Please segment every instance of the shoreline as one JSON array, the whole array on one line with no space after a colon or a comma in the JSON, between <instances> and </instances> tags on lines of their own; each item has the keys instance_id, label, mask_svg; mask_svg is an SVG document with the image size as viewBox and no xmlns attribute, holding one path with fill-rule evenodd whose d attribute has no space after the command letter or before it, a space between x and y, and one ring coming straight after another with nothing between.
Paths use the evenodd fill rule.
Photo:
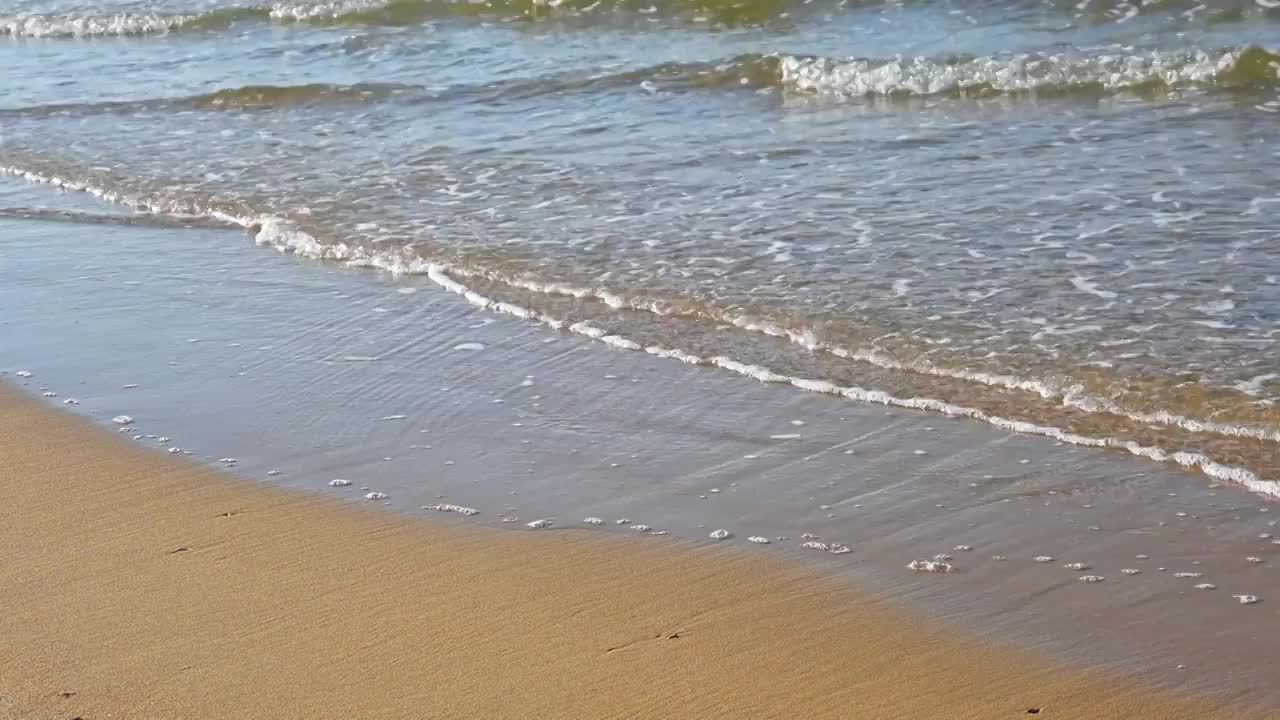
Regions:
<instances>
[{"instance_id":1,"label":"shoreline","mask_svg":"<svg viewBox=\"0 0 1280 720\"><path fill-rule=\"evenodd\" d=\"M7 461L0 475L12 519L0 528L5 614L0 624L0 706L8 716L155 717L504 717L531 713L544 717L907 717L990 718L1025 714L1034 707L1050 717L1267 717L1089 673L1057 669L1028 653L977 641L858 594L855 589L800 568L731 551L586 536L580 531L507 532L491 528L457 526L352 506L317 495L264 486L140 448L6 386L0 389L0 443Z\"/></svg>"}]
</instances>

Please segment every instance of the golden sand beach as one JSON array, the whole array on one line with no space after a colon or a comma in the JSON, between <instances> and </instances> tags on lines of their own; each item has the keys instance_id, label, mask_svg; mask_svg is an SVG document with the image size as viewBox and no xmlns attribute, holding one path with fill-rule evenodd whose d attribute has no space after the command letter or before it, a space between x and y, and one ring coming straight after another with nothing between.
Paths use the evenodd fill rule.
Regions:
<instances>
[{"instance_id":1,"label":"golden sand beach","mask_svg":"<svg viewBox=\"0 0 1280 720\"><path fill-rule=\"evenodd\" d=\"M58 413L8 388L0 389L0 471L4 510L0 538L0 718L680 718L1014 718L1234 718L1263 717L1084 671L1058 668L1035 656L953 631L796 567L725 550L591 537L582 531L505 531L411 517L256 484L129 444L73 415Z\"/></svg>"}]
</instances>

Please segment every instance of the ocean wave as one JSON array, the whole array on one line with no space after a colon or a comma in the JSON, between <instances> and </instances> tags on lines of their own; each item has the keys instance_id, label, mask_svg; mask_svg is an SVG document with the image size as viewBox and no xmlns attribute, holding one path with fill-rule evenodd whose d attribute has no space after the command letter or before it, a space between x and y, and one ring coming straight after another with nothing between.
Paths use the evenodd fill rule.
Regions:
<instances>
[{"instance_id":1,"label":"ocean wave","mask_svg":"<svg viewBox=\"0 0 1280 720\"><path fill-rule=\"evenodd\" d=\"M408 25L436 18L475 16L499 16L532 20L589 15L620 15L641 18L677 18L721 25L741 25L758 24L785 17L793 6L804 7L802 0L657 0L642 2L635 0L342 0L335 2L307 3L280 3L223 8L202 13L180 14L153 12L105 14L80 13L0 15L0 35L21 38L81 38L123 36L161 35L179 31L204 31L224 28L236 22L251 21L317 25Z\"/></svg>"},{"instance_id":2,"label":"ocean wave","mask_svg":"<svg viewBox=\"0 0 1280 720\"><path fill-rule=\"evenodd\" d=\"M13 166L0 166L0 175L9 175L70 191L80 191L141 212L190 218L198 217L251 231L259 244L310 258L401 274L424 275L451 292L484 309L529 320L596 340L620 350L638 351L695 365L719 368L763 382L787 384L805 391L823 393L858 401L933 412L980 421L1011 432L1041 436L1078 446L1119 449L1140 457L1200 471L1217 481L1235 484L1262 495L1280 499L1280 481L1264 478L1250 468L1218 462L1208 453L1178 449L1172 450L1119 437L1089 435L1029 420L1007 417L978 408L936 398L895 395L889 392L780 373L769 368L722 355L703 356L678 348L644 344L585 321L572 322L526 306L486 296L458 279L479 275L474 271L418 257L411 248L377 249L341 242L323 242L290 219L276 215L235 210L188 198L140 195L114 190L102 185ZM743 318L735 326L782 337L815 349L835 350L822 344L811 332L795 332ZM597 298L613 307L629 307L659 311L602 291L546 285L535 287L539 291ZM1058 392L1045 386L1024 386L1021 381L991 377L988 381L1046 394ZM1191 431L1212 432L1215 427L1185 418ZM1180 423L1175 415L1152 415L1151 421ZM846 357L865 360L850 352Z\"/></svg>"},{"instance_id":3,"label":"ocean wave","mask_svg":"<svg viewBox=\"0 0 1280 720\"><path fill-rule=\"evenodd\" d=\"M230 110L265 109L314 105L363 103L423 90L421 86L398 83L361 83L348 85L319 83L292 86L256 85L222 89L210 93L168 98L155 98L132 101L110 101L94 103L62 103L0 109L0 117L17 116L88 115L102 113L125 113L145 111Z\"/></svg>"},{"instance_id":4,"label":"ocean wave","mask_svg":"<svg viewBox=\"0 0 1280 720\"><path fill-rule=\"evenodd\" d=\"M220 29L242 20L321 25L406 25L436 18L478 15L537 20L561 17L617 16L641 19L677 19L695 23L732 26L790 22L807 17L822 17L825 13L898 5L890 0L331 0L327 2L279 2L226 7L199 13L181 14L161 12L30 14L0 15L0 36L38 38L153 35L181 31ZM1197 0L1136 3L1132 0L1102 0L1094 3L1052 0L1041 9L1086 23L1124 23L1140 15L1162 14L1189 24L1239 22L1280 16L1280 6L1264 0L1228 0L1207 5ZM975 5L1023 14L1029 11L1026 0L988 0Z\"/></svg>"},{"instance_id":5,"label":"ocean wave","mask_svg":"<svg viewBox=\"0 0 1280 720\"><path fill-rule=\"evenodd\" d=\"M326 104L366 103L395 97L409 102L464 101L502 101L562 93L639 90L657 93L748 90L769 90L800 95L835 96L839 98L1048 94L1165 90L1190 87L1229 90L1280 86L1280 57L1255 45L1212 52L1196 50L1166 53L1082 56L1030 55L959 60L891 59L846 61L812 56L746 54L711 62L676 62L606 73L575 72L431 89L410 83L372 82L354 84L252 85L190 96L93 103L54 104L0 109L0 117L176 110L265 109Z\"/></svg>"},{"instance_id":6,"label":"ocean wave","mask_svg":"<svg viewBox=\"0 0 1280 720\"><path fill-rule=\"evenodd\" d=\"M1159 91L1188 87L1237 88L1275 85L1280 78L1280 57L1256 45L1213 51L1189 50L1134 52L1117 49L1086 52L1038 53L940 60L922 57L883 59L836 59L821 57L783 56L780 60L781 83L789 90L810 94L845 97L916 95L1062 94L1076 92Z\"/></svg>"}]
</instances>

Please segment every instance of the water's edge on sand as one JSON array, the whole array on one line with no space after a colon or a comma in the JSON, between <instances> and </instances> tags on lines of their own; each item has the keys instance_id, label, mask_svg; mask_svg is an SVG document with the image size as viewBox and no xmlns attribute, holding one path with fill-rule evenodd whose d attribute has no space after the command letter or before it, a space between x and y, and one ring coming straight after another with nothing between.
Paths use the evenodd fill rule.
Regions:
<instances>
[{"instance_id":1,"label":"water's edge on sand","mask_svg":"<svg viewBox=\"0 0 1280 720\"><path fill-rule=\"evenodd\" d=\"M1038 707L1059 717L1246 718L1239 707L1226 711L1097 675L1056 670L1034 657L961 637L793 567L736 553L661 543L584 538L580 531L514 533L459 527L346 505L317 495L249 483L194 464L137 448L80 418L46 408L8 387L0 388L0 484L10 511L0 530L0 586L6 611L0 618L0 704L11 717L44 716L51 712L88 717L502 717L533 712L545 717L875 717L1011 718Z\"/></svg>"}]
</instances>

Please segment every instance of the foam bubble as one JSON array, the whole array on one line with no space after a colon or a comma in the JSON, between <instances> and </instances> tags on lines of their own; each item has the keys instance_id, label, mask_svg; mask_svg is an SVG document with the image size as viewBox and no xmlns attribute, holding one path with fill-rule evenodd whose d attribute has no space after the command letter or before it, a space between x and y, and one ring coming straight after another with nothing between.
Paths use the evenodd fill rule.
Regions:
<instances>
[{"instance_id":1,"label":"foam bubble","mask_svg":"<svg viewBox=\"0 0 1280 720\"><path fill-rule=\"evenodd\" d=\"M708 534L710 538L716 540L721 540L729 538L731 535L728 530L721 529L717 529Z\"/></svg>"},{"instance_id":2,"label":"foam bubble","mask_svg":"<svg viewBox=\"0 0 1280 720\"><path fill-rule=\"evenodd\" d=\"M954 572L955 568L950 563L943 561L934 561L917 559L908 564L907 568L915 572L932 573L947 573Z\"/></svg>"},{"instance_id":3,"label":"foam bubble","mask_svg":"<svg viewBox=\"0 0 1280 720\"><path fill-rule=\"evenodd\" d=\"M329 481L328 485L332 487L346 487L352 485L351 481L345 479L337 478Z\"/></svg>"},{"instance_id":4,"label":"foam bubble","mask_svg":"<svg viewBox=\"0 0 1280 720\"><path fill-rule=\"evenodd\" d=\"M445 503L440 503L432 505L422 506L422 509L433 510L439 512L447 512L456 513L465 516L473 516L479 514L479 510L468 507Z\"/></svg>"},{"instance_id":5,"label":"foam bubble","mask_svg":"<svg viewBox=\"0 0 1280 720\"><path fill-rule=\"evenodd\" d=\"M387 494L380 492L372 491L374 492L368 492L364 497L368 500L378 500L385 499L389 496Z\"/></svg>"}]
</instances>

